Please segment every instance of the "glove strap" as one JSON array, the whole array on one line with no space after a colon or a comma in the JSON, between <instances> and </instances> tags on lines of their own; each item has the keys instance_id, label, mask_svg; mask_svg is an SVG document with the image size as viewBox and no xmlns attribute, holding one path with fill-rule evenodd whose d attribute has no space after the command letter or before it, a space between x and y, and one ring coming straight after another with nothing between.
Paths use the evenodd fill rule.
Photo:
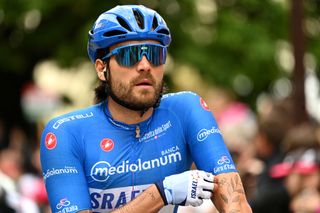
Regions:
<instances>
[{"instance_id":1,"label":"glove strap","mask_svg":"<svg viewBox=\"0 0 320 213\"><path fill-rule=\"evenodd\" d=\"M158 181L160 182L156 182L155 184L158 190L165 205L169 205L168 204L164 190L163 181Z\"/></svg>"}]
</instances>

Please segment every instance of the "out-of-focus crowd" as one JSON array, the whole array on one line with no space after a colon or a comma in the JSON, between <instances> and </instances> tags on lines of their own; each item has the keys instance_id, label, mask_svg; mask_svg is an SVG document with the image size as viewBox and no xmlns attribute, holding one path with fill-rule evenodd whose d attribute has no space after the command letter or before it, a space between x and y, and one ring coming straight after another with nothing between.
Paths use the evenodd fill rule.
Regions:
<instances>
[{"instance_id":1,"label":"out-of-focus crowd","mask_svg":"<svg viewBox=\"0 0 320 213\"><path fill-rule=\"evenodd\" d=\"M280 99L265 98L254 111L245 104L237 101L227 92L223 91L219 91L208 94L206 100L217 120L225 141L232 155L242 179L248 200L254 213L320 213L320 124L314 119L310 115L306 122L296 124L295 120L297 115L295 114L293 100L289 98L278 100ZM211 202L206 202L198 208L188 207L180 208L179 213L202 213L217 212Z\"/></svg>"},{"instance_id":2,"label":"out-of-focus crowd","mask_svg":"<svg viewBox=\"0 0 320 213\"><path fill-rule=\"evenodd\" d=\"M308 120L302 123L296 124L295 120L296 116L292 99L284 99L270 102L263 107L260 112L254 115L256 122L256 128L252 128L246 133L244 129L248 124L248 120L253 120L253 115L245 105L237 103L233 103L222 112L218 119L225 119L224 114L232 113L236 117L243 116L242 121L230 126L235 120L231 121L231 114L229 122L221 122L221 128L226 130L226 143L230 146L230 150L236 163L244 184L248 199L252 208L253 212L262 213L284 213L288 212L301 213L311 213L320 212L320 172L319 168L320 158L320 124L310 117Z\"/></svg>"},{"instance_id":3,"label":"out-of-focus crowd","mask_svg":"<svg viewBox=\"0 0 320 213\"><path fill-rule=\"evenodd\" d=\"M320 131L319 124L311 119L307 122L296 125L294 125L295 115L293 109L293 105L290 100L284 100L273 105L270 111L264 115L260 115L258 122L258 129L250 145L254 152L250 154L244 152L239 155L238 162L239 168L243 177L247 185L247 175L254 179L254 183L253 187L247 187L248 197L255 212L296 212L303 213L320 212L320 174L319 170L320 154ZM260 172L252 176L251 165L253 160L258 160L262 163Z\"/></svg>"},{"instance_id":4,"label":"out-of-focus crowd","mask_svg":"<svg viewBox=\"0 0 320 213\"><path fill-rule=\"evenodd\" d=\"M48 201L44 184L42 177L39 153L38 137L31 137L27 133L29 128L23 127L20 125L7 125L0 117L0 213L50 213L48 205ZM31 135L38 135L36 133Z\"/></svg>"},{"instance_id":5,"label":"out-of-focus crowd","mask_svg":"<svg viewBox=\"0 0 320 213\"><path fill-rule=\"evenodd\" d=\"M214 114L242 178L248 201L255 213L320 213L320 130L319 123L311 117L307 122L295 125L295 112L291 99L266 101L255 114L246 104L235 101L227 95L219 95L223 98L206 99ZM0 212L7 213L50 213L40 166L39 153L39 129L35 137L29 137L25 128L18 126L7 127L6 123L0 117ZM189 212L198 213L217 212L211 202L206 202L198 208L187 207L181 208L177 212Z\"/></svg>"}]
</instances>

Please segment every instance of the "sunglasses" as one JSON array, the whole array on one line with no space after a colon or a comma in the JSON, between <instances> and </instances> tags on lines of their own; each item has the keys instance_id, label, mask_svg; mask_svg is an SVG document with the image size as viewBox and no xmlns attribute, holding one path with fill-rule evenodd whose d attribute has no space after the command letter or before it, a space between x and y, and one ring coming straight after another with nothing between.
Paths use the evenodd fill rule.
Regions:
<instances>
[{"instance_id":1,"label":"sunglasses","mask_svg":"<svg viewBox=\"0 0 320 213\"><path fill-rule=\"evenodd\" d=\"M167 47L159 44L131 44L129 45L123 46L113 49L112 51L102 58L102 60L105 60L109 58L114 55L117 62L120 66L129 67L131 67L138 63L142 58L145 55L149 62L150 62L155 66L159 66L163 64L165 64L167 53Z\"/></svg>"}]
</instances>

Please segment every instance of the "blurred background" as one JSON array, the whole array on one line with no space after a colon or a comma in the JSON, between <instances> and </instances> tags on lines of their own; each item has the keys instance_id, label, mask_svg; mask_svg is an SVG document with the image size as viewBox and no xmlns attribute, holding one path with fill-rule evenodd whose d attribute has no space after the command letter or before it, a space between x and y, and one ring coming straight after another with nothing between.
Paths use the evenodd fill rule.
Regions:
<instances>
[{"instance_id":1,"label":"blurred background","mask_svg":"<svg viewBox=\"0 0 320 213\"><path fill-rule=\"evenodd\" d=\"M149 0L139 1L119 0L115 1L87 0L57 0L53 1L35 0L0 0L0 92L2 101L0 107L0 212L48 212L46 196L41 177L38 153L39 138L44 125L52 117L75 109L85 107L93 103L93 90L97 84L97 80L94 69L87 56L87 34L99 14L119 4L143 4L158 11L165 19L171 31L173 41L170 45L165 77L170 91L191 90L200 94L207 102L216 117L242 177L248 198L255 212L315 212L320 210L320 198L319 193L320 177L319 173L320 119L320 71L319 67L320 53L320 0L179 0ZM187 208L179 211L192 212L214 211L212 205L208 204L199 209Z\"/></svg>"}]
</instances>

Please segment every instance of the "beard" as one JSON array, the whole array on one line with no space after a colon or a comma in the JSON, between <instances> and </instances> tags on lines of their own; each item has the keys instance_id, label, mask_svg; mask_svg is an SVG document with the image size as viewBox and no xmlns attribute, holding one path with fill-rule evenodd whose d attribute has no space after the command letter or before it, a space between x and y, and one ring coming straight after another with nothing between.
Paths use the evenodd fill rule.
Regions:
<instances>
[{"instance_id":1,"label":"beard","mask_svg":"<svg viewBox=\"0 0 320 213\"><path fill-rule=\"evenodd\" d=\"M151 107L154 107L162 94L164 85L163 80L158 83L156 81L150 73L146 72L132 80L129 84L127 84L120 82L113 82L111 74L107 83L109 90L109 94L112 99L117 103L129 109L136 111L145 111ZM137 83L143 79L148 79L152 84L153 90L147 89L142 89L134 93L134 88Z\"/></svg>"}]
</instances>

